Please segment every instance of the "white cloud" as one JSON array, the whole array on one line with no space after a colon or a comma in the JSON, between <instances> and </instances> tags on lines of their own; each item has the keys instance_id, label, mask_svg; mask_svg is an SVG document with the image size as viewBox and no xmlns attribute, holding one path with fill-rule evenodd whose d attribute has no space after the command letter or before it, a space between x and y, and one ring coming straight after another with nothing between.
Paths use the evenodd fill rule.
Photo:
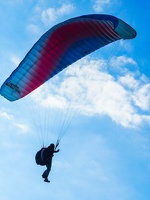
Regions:
<instances>
[{"instance_id":1,"label":"white cloud","mask_svg":"<svg viewBox=\"0 0 150 200\"><path fill-rule=\"evenodd\" d=\"M71 4L63 4L61 7L56 9L52 7L48 8L42 12L42 15L41 13L43 23L48 26L49 25L58 19L60 16L67 15L73 12L74 8L75 7Z\"/></svg>"},{"instance_id":2,"label":"white cloud","mask_svg":"<svg viewBox=\"0 0 150 200\"><path fill-rule=\"evenodd\" d=\"M137 106L141 109L147 111L150 109L150 84L146 84L141 86L135 91L134 90L133 99L134 101L136 106Z\"/></svg>"},{"instance_id":3,"label":"white cloud","mask_svg":"<svg viewBox=\"0 0 150 200\"><path fill-rule=\"evenodd\" d=\"M5 118L3 119L9 120L9 125L13 126L14 128L14 126L18 128L19 128L20 131L24 133L28 132L29 131L29 127L25 124L19 123L17 118L17 121L16 118L12 115L6 112L0 111L0 118Z\"/></svg>"},{"instance_id":4,"label":"white cloud","mask_svg":"<svg viewBox=\"0 0 150 200\"><path fill-rule=\"evenodd\" d=\"M119 83L125 87L126 87L132 91L131 96L131 97L135 104L137 106L141 109L147 111L150 109L150 86L149 82L145 77L141 75L139 79L136 79L134 76L134 74L128 74L123 77L120 77L119 79Z\"/></svg>"},{"instance_id":5,"label":"white cloud","mask_svg":"<svg viewBox=\"0 0 150 200\"><path fill-rule=\"evenodd\" d=\"M14 119L13 118L13 116L5 112L0 111L0 117L10 120Z\"/></svg>"},{"instance_id":6,"label":"white cloud","mask_svg":"<svg viewBox=\"0 0 150 200\"><path fill-rule=\"evenodd\" d=\"M111 0L94 0L94 2L93 9L97 12L102 12L106 6L111 4L112 3Z\"/></svg>"},{"instance_id":7,"label":"white cloud","mask_svg":"<svg viewBox=\"0 0 150 200\"><path fill-rule=\"evenodd\" d=\"M108 73L105 66L108 64L105 60L94 60L84 59L75 63L66 70L59 77L59 75L55 78L51 79L50 86L45 85L33 94L38 96L35 99L41 103L41 105L53 107L57 107L66 109L70 101L72 108L78 110L82 113L88 115L104 115L108 116L115 122L125 127L135 127L139 125L144 121L149 122L150 115L139 114L137 107L142 111L148 111L150 106L150 84L146 83L146 79L142 80L142 74L141 79L136 78L132 72L132 74L127 71L127 74L124 76L120 76L115 80L114 76ZM113 66L115 66L115 60L117 65L119 63L124 66L129 63L134 66L136 63L133 59L123 56L113 58ZM43 95L37 95L38 91ZM112 60L110 64L112 65ZM50 91L46 93L45 91Z\"/></svg>"},{"instance_id":8,"label":"white cloud","mask_svg":"<svg viewBox=\"0 0 150 200\"><path fill-rule=\"evenodd\" d=\"M24 133L27 133L29 130L28 126L24 124L16 123L14 123L14 127L15 125L18 129L19 128L20 131Z\"/></svg>"},{"instance_id":9,"label":"white cloud","mask_svg":"<svg viewBox=\"0 0 150 200\"><path fill-rule=\"evenodd\" d=\"M59 8L57 10L57 14L62 16L63 15L69 14L74 10L74 6L71 4L64 4Z\"/></svg>"},{"instance_id":10,"label":"white cloud","mask_svg":"<svg viewBox=\"0 0 150 200\"><path fill-rule=\"evenodd\" d=\"M133 50L133 45L129 42L131 41L125 40L121 40L119 41L120 47L121 48L122 48L128 52L131 52L132 54Z\"/></svg>"},{"instance_id":11,"label":"white cloud","mask_svg":"<svg viewBox=\"0 0 150 200\"><path fill-rule=\"evenodd\" d=\"M16 66L18 66L21 60L20 61L20 57L19 59L16 55L12 55L11 58L12 63Z\"/></svg>"},{"instance_id":12,"label":"white cloud","mask_svg":"<svg viewBox=\"0 0 150 200\"><path fill-rule=\"evenodd\" d=\"M42 105L45 107L49 106L50 105L54 106L52 107L55 108L61 108L61 109L65 107L66 107L67 101L66 103L66 99L62 96L57 95L51 96L52 95L49 96L45 99L42 101Z\"/></svg>"},{"instance_id":13,"label":"white cloud","mask_svg":"<svg viewBox=\"0 0 150 200\"><path fill-rule=\"evenodd\" d=\"M28 31L29 31L35 34L39 34L40 30L41 29L37 26L33 24L29 24L27 27Z\"/></svg>"},{"instance_id":14,"label":"white cloud","mask_svg":"<svg viewBox=\"0 0 150 200\"><path fill-rule=\"evenodd\" d=\"M42 12L42 20L44 23L44 24L48 25L49 24L57 19L56 13L57 13L55 9L53 8L49 8L45 10Z\"/></svg>"},{"instance_id":15,"label":"white cloud","mask_svg":"<svg viewBox=\"0 0 150 200\"><path fill-rule=\"evenodd\" d=\"M118 66L116 67L121 67L128 64L135 65L136 65L136 63L133 59L128 57L124 55L123 56L113 57L110 62L111 66L115 67Z\"/></svg>"},{"instance_id":16,"label":"white cloud","mask_svg":"<svg viewBox=\"0 0 150 200\"><path fill-rule=\"evenodd\" d=\"M125 87L127 87L131 89L137 89L139 86L140 82L134 78L132 74L128 74L119 78L119 83Z\"/></svg>"}]
</instances>

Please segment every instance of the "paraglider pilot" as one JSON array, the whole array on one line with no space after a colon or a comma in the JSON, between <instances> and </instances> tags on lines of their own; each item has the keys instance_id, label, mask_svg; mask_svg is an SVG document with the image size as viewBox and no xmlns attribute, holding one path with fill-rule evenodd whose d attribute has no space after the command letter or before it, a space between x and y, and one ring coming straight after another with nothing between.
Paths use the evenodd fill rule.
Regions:
<instances>
[{"instance_id":1,"label":"paraglider pilot","mask_svg":"<svg viewBox=\"0 0 150 200\"><path fill-rule=\"evenodd\" d=\"M51 182L48 180L48 176L50 172L52 163L52 159L54 154L55 153L59 152L59 148L57 151L56 149L58 145L57 144L55 148L55 145L53 143L51 144L47 148L43 148L37 152L35 157L36 163L37 165L46 166L46 169L42 175L42 178L43 176L45 182Z\"/></svg>"}]
</instances>

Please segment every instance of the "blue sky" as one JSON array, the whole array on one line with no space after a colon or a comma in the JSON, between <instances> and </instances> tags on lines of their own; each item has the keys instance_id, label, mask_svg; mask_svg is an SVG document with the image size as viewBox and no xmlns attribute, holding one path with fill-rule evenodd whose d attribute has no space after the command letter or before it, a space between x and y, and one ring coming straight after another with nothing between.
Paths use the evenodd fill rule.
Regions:
<instances>
[{"instance_id":1,"label":"blue sky","mask_svg":"<svg viewBox=\"0 0 150 200\"><path fill-rule=\"evenodd\" d=\"M27 0L7 0L0 3L0 20L1 30L0 39L1 43L0 48L0 84L2 84L23 58L32 46L42 34L54 25L69 18L85 14L98 13L114 15L125 21L136 29L138 35L134 40L118 42L99 51L74 64L30 95L19 101L11 103L2 97L0 99L0 127L1 131L0 150L1 154L0 165L0 199L5 200L34 199L38 200L45 199L85 200L90 199L101 200L141 200L149 198L150 178L150 88L149 49L149 34L150 26L149 19L150 3L131 0L82 0L78 1L72 0ZM64 120L67 115L67 125L71 121L68 131L61 140L60 147L60 153L54 156L52 170L50 176L51 184L46 184L41 177L44 168L36 165L34 161L34 156L41 144L41 132L46 145L56 141ZM77 113L76 118L72 117Z\"/></svg>"}]
</instances>

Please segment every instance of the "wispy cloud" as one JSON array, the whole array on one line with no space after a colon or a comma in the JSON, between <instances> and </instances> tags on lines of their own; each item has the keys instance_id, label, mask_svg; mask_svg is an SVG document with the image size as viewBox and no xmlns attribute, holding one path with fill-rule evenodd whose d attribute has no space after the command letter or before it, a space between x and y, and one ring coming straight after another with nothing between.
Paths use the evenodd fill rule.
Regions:
<instances>
[{"instance_id":1,"label":"wispy cloud","mask_svg":"<svg viewBox=\"0 0 150 200\"><path fill-rule=\"evenodd\" d=\"M63 4L60 8L56 8L50 7L45 10L43 10L41 15L43 23L47 26L56 21L58 18L59 17L70 14L71 13L72 13L75 8L73 4Z\"/></svg>"},{"instance_id":2,"label":"wispy cloud","mask_svg":"<svg viewBox=\"0 0 150 200\"><path fill-rule=\"evenodd\" d=\"M22 133L27 133L29 131L29 127L27 125L18 123L14 123L14 127L15 125L18 129L19 127L19 129L21 132Z\"/></svg>"},{"instance_id":3,"label":"wispy cloud","mask_svg":"<svg viewBox=\"0 0 150 200\"><path fill-rule=\"evenodd\" d=\"M111 0L93 0L93 9L97 12L102 12L106 6L110 5L112 2Z\"/></svg>"},{"instance_id":4,"label":"wispy cloud","mask_svg":"<svg viewBox=\"0 0 150 200\"><path fill-rule=\"evenodd\" d=\"M10 59L11 59L12 63L16 66L18 66L21 60L20 58L15 55L12 55Z\"/></svg>"},{"instance_id":5,"label":"wispy cloud","mask_svg":"<svg viewBox=\"0 0 150 200\"><path fill-rule=\"evenodd\" d=\"M6 112L4 112L0 111L0 117L4 118L8 120L12 120L13 118L14 117Z\"/></svg>"},{"instance_id":6,"label":"wispy cloud","mask_svg":"<svg viewBox=\"0 0 150 200\"><path fill-rule=\"evenodd\" d=\"M116 66L119 67L117 66L121 67L127 64L136 65L136 63L133 59L133 58L125 56L126 55L121 55L123 56L113 57L110 62L111 66L116 67Z\"/></svg>"},{"instance_id":7,"label":"wispy cloud","mask_svg":"<svg viewBox=\"0 0 150 200\"><path fill-rule=\"evenodd\" d=\"M113 75L109 74L104 66L113 64L113 66L122 65L127 66L131 65L136 65L136 62L131 58L120 56L113 59L108 63L104 60L94 60L84 59L74 64L62 73L63 77L59 83L58 74L57 79L53 79L50 84L50 88L47 84L44 90L41 88L34 93L35 96L37 92L41 92L42 95L37 95L36 99L43 105L48 106L58 106L65 109L70 101L73 108L79 109L81 113L88 115L106 115L110 117L113 121L125 127L135 127L139 125L144 121L149 122L150 116L145 114L140 114L140 111L148 111L150 106L150 84L145 80L144 82L141 74L139 80L132 72L131 74L127 67L126 74L120 75L115 79ZM44 91L50 91L46 93Z\"/></svg>"},{"instance_id":8,"label":"wispy cloud","mask_svg":"<svg viewBox=\"0 0 150 200\"><path fill-rule=\"evenodd\" d=\"M25 124L21 123L19 123L19 120L15 118L15 116L11 114L10 114L7 112L0 111L0 118L2 118L8 121L9 121L9 126L17 128L15 127L17 127L19 131L19 132L23 133L27 133L29 131L29 127ZM17 130L16 131L17 133Z\"/></svg>"},{"instance_id":9,"label":"wispy cloud","mask_svg":"<svg viewBox=\"0 0 150 200\"><path fill-rule=\"evenodd\" d=\"M39 27L37 25L33 24L29 24L27 27L27 29L30 33L31 32L35 34L39 34L40 30L41 31Z\"/></svg>"}]
</instances>

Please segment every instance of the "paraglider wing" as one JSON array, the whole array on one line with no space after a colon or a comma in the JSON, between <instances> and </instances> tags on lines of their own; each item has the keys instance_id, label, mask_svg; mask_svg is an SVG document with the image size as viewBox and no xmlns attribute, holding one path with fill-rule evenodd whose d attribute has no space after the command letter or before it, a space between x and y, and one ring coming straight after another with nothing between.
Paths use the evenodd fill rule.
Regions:
<instances>
[{"instance_id":1,"label":"paraglider wing","mask_svg":"<svg viewBox=\"0 0 150 200\"><path fill-rule=\"evenodd\" d=\"M14 101L23 97L27 95L55 75L71 64L94 51L108 44L121 39L133 39L136 35L136 31L130 26L121 20L113 16L107 15L93 14L95 15L86 15L70 19L59 24L53 27L44 34L41 37L34 45L19 65L6 80L2 86L0 90L1 95L11 101Z\"/></svg>"}]
</instances>

